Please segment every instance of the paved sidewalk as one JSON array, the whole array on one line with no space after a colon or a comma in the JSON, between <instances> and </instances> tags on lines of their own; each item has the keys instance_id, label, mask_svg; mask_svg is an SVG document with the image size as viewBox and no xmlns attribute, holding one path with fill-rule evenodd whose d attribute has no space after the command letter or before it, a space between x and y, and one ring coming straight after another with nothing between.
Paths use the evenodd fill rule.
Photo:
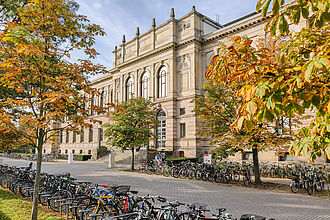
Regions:
<instances>
[{"instance_id":1,"label":"paved sidewalk","mask_svg":"<svg viewBox=\"0 0 330 220\"><path fill-rule=\"evenodd\" d=\"M126 184L131 185L133 190L138 190L140 195L152 194L156 195L158 194L164 196L170 200L178 200L182 202L189 203L197 202L208 204L208 207L215 212L215 208L224 207L236 217L246 213L252 213L265 216L269 218L297 220L310 220L314 219L321 220L330 220L330 200L297 195L289 193L279 193L251 188L239 187L193 180L183 180L153 175L141 174L111 169L107 169L107 163L87 163L79 162L71 164L64 164L44 163L42 167L42 171L51 173L68 172L80 180L86 180L101 184L103 183L116 184ZM30 161L4 159L4 163L11 165L22 166L27 166Z\"/></svg>"}]
</instances>

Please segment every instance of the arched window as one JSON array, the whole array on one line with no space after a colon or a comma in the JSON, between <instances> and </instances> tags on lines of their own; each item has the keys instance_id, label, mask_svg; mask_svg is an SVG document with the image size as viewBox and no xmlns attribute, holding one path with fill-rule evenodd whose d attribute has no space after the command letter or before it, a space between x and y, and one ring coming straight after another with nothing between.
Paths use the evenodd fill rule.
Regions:
<instances>
[{"instance_id":1,"label":"arched window","mask_svg":"<svg viewBox=\"0 0 330 220\"><path fill-rule=\"evenodd\" d=\"M148 74L146 71L145 74L144 72L141 78L141 96L146 99L149 97L148 87L149 87L148 85L149 81L148 83L149 79Z\"/></svg>"},{"instance_id":2,"label":"arched window","mask_svg":"<svg viewBox=\"0 0 330 220\"><path fill-rule=\"evenodd\" d=\"M95 98L94 94L93 96L92 94L91 101L91 116L95 115L94 114Z\"/></svg>"},{"instance_id":3,"label":"arched window","mask_svg":"<svg viewBox=\"0 0 330 220\"><path fill-rule=\"evenodd\" d=\"M167 70L165 66L164 66L159 70L158 75L158 97L166 97L167 93Z\"/></svg>"},{"instance_id":4,"label":"arched window","mask_svg":"<svg viewBox=\"0 0 330 220\"><path fill-rule=\"evenodd\" d=\"M126 100L128 100L132 98L133 96L133 79L130 77L129 77L126 82Z\"/></svg>"},{"instance_id":5,"label":"arched window","mask_svg":"<svg viewBox=\"0 0 330 220\"><path fill-rule=\"evenodd\" d=\"M157 120L160 122L157 124L156 131L157 136L156 143L156 148L165 148L166 134L166 115L164 111L162 110L157 113Z\"/></svg>"},{"instance_id":6,"label":"arched window","mask_svg":"<svg viewBox=\"0 0 330 220\"><path fill-rule=\"evenodd\" d=\"M100 107L103 108L105 103L104 104L105 100L105 91L103 91L101 92L100 101Z\"/></svg>"},{"instance_id":7,"label":"arched window","mask_svg":"<svg viewBox=\"0 0 330 220\"><path fill-rule=\"evenodd\" d=\"M118 78L115 83L115 99L118 103L120 99L120 83Z\"/></svg>"},{"instance_id":8,"label":"arched window","mask_svg":"<svg viewBox=\"0 0 330 220\"><path fill-rule=\"evenodd\" d=\"M113 101L113 91L111 89L110 94L110 102L112 105Z\"/></svg>"}]
</instances>

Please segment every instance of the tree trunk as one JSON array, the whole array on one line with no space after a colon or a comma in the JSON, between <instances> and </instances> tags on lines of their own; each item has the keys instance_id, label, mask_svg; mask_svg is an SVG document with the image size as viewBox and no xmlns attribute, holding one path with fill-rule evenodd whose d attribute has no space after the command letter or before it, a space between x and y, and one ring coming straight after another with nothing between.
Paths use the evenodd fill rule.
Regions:
<instances>
[{"instance_id":1,"label":"tree trunk","mask_svg":"<svg viewBox=\"0 0 330 220\"><path fill-rule=\"evenodd\" d=\"M37 166L35 180L34 188L33 199L33 204L32 209L31 220L37 220L38 204L39 191L40 179L41 166L42 158L42 146L38 146L37 153L38 153L37 162Z\"/></svg>"},{"instance_id":2,"label":"tree trunk","mask_svg":"<svg viewBox=\"0 0 330 220\"><path fill-rule=\"evenodd\" d=\"M253 162L254 170L255 180L255 184L256 186L261 184L260 173L259 167L258 154L258 150L256 146L254 146L252 147L253 157Z\"/></svg>"},{"instance_id":3,"label":"tree trunk","mask_svg":"<svg viewBox=\"0 0 330 220\"><path fill-rule=\"evenodd\" d=\"M134 171L134 148L130 149L132 150L132 155L131 166L131 170Z\"/></svg>"}]
</instances>

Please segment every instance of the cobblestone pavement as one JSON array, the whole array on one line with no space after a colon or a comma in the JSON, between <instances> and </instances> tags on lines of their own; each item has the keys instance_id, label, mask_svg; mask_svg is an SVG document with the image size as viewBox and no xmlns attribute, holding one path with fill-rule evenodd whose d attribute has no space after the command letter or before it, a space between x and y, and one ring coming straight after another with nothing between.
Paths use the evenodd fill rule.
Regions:
<instances>
[{"instance_id":1,"label":"cobblestone pavement","mask_svg":"<svg viewBox=\"0 0 330 220\"><path fill-rule=\"evenodd\" d=\"M43 163L42 167L42 171L51 173L68 172L80 180L88 180L96 183L103 184L107 183L112 184L129 184L133 190L138 190L140 195L152 194L164 196L170 200L178 200L181 202L191 203L196 202L208 204L208 208L214 211L217 208L224 207L236 217L246 213L251 213L265 216L269 218L297 220L330 219L330 199L321 199L285 193L279 193L242 187L225 185L193 180L183 180L152 175L133 173L119 170L107 169L107 164L103 163L77 163L72 164L58 163ZM13 166L27 166L29 162L19 160L3 159L3 162Z\"/></svg>"}]
</instances>

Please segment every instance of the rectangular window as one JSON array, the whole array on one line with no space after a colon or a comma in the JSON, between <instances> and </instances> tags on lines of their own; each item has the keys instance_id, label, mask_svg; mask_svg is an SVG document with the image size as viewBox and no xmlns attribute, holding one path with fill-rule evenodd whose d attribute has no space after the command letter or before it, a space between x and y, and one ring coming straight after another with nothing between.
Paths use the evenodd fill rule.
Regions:
<instances>
[{"instance_id":1,"label":"rectangular window","mask_svg":"<svg viewBox=\"0 0 330 220\"><path fill-rule=\"evenodd\" d=\"M88 150L88 154L91 154L91 150Z\"/></svg>"},{"instance_id":2,"label":"rectangular window","mask_svg":"<svg viewBox=\"0 0 330 220\"><path fill-rule=\"evenodd\" d=\"M291 134L292 132L292 125L291 118L288 118L283 116L283 117L278 118L276 122L276 126L275 130L277 134L278 135Z\"/></svg>"},{"instance_id":3,"label":"rectangular window","mask_svg":"<svg viewBox=\"0 0 330 220\"><path fill-rule=\"evenodd\" d=\"M76 143L76 134L73 130L73 143Z\"/></svg>"},{"instance_id":4,"label":"rectangular window","mask_svg":"<svg viewBox=\"0 0 330 220\"><path fill-rule=\"evenodd\" d=\"M75 152L75 150L72 150L73 155Z\"/></svg>"},{"instance_id":5,"label":"rectangular window","mask_svg":"<svg viewBox=\"0 0 330 220\"><path fill-rule=\"evenodd\" d=\"M185 108L180 108L180 115L184 115L185 113Z\"/></svg>"},{"instance_id":6,"label":"rectangular window","mask_svg":"<svg viewBox=\"0 0 330 220\"><path fill-rule=\"evenodd\" d=\"M83 154L83 150L80 150L80 154Z\"/></svg>"},{"instance_id":7,"label":"rectangular window","mask_svg":"<svg viewBox=\"0 0 330 220\"><path fill-rule=\"evenodd\" d=\"M99 141L103 141L103 129L101 128L97 129L99 130Z\"/></svg>"},{"instance_id":8,"label":"rectangular window","mask_svg":"<svg viewBox=\"0 0 330 220\"><path fill-rule=\"evenodd\" d=\"M61 149L59 149L59 154L61 154Z\"/></svg>"},{"instance_id":9,"label":"rectangular window","mask_svg":"<svg viewBox=\"0 0 330 220\"><path fill-rule=\"evenodd\" d=\"M69 143L69 131L66 131L66 143Z\"/></svg>"},{"instance_id":10,"label":"rectangular window","mask_svg":"<svg viewBox=\"0 0 330 220\"><path fill-rule=\"evenodd\" d=\"M184 123L180 123L180 138L184 138L186 135L186 124Z\"/></svg>"},{"instance_id":11,"label":"rectangular window","mask_svg":"<svg viewBox=\"0 0 330 220\"><path fill-rule=\"evenodd\" d=\"M59 143L63 143L63 131L61 131L63 130L59 131Z\"/></svg>"},{"instance_id":12,"label":"rectangular window","mask_svg":"<svg viewBox=\"0 0 330 220\"><path fill-rule=\"evenodd\" d=\"M68 152L67 148L65 151L65 154L69 153Z\"/></svg>"},{"instance_id":13,"label":"rectangular window","mask_svg":"<svg viewBox=\"0 0 330 220\"><path fill-rule=\"evenodd\" d=\"M89 130L89 142L92 142L93 140L93 130L91 127Z\"/></svg>"},{"instance_id":14,"label":"rectangular window","mask_svg":"<svg viewBox=\"0 0 330 220\"><path fill-rule=\"evenodd\" d=\"M82 128L80 136L80 143L83 143L84 141L84 131Z\"/></svg>"}]
</instances>

